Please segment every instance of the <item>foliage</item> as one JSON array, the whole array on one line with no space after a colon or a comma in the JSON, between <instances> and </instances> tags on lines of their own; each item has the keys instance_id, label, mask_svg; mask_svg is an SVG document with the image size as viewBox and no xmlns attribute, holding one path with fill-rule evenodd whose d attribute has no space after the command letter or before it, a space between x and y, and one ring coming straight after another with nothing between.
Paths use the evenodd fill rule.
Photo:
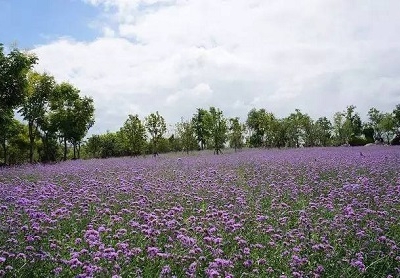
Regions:
<instances>
[{"instance_id":1,"label":"foliage","mask_svg":"<svg viewBox=\"0 0 400 278\"><path fill-rule=\"evenodd\" d=\"M332 125L330 121L325 117L320 117L315 123L316 141L316 145L319 146L323 146L325 147L330 145L332 136L331 134L332 130Z\"/></svg>"},{"instance_id":2,"label":"foliage","mask_svg":"<svg viewBox=\"0 0 400 278\"><path fill-rule=\"evenodd\" d=\"M152 148L152 152L154 155L158 154L158 144L164 134L165 134L166 130L166 124L164 118L160 115L158 111L155 112L157 113L152 113L148 116L146 117L145 122L145 126L151 137Z\"/></svg>"},{"instance_id":3,"label":"foliage","mask_svg":"<svg viewBox=\"0 0 400 278\"><path fill-rule=\"evenodd\" d=\"M28 75L28 85L26 90L25 99L19 111L23 117L23 118L28 124L29 135L30 149L29 159L30 163L33 163L33 155L34 149L35 139L38 135L39 128L43 127L45 124L45 119L46 115L49 111L49 103L53 93L55 85L55 81L53 77L45 73L44 74L40 74L36 72L30 72Z\"/></svg>"},{"instance_id":4,"label":"foliage","mask_svg":"<svg viewBox=\"0 0 400 278\"><path fill-rule=\"evenodd\" d=\"M200 149L203 150L207 147L207 143L209 140L211 136L211 125L210 120L211 118L209 113L206 109L198 108L197 113L193 116L192 120L192 124L194 129L196 138L200 146Z\"/></svg>"},{"instance_id":5,"label":"foliage","mask_svg":"<svg viewBox=\"0 0 400 278\"><path fill-rule=\"evenodd\" d=\"M8 164L8 149L10 140L11 140L19 134L19 129L21 128L18 121L14 119L14 116L11 109L6 111L3 111L3 113L0 113L0 139L2 150L3 160L3 164Z\"/></svg>"},{"instance_id":6,"label":"foliage","mask_svg":"<svg viewBox=\"0 0 400 278\"><path fill-rule=\"evenodd\" d=\"M386 144L390 144L391 137L392 137L395 132L395 121L391 113L386 113L382 115L382 118L379 124L379 128L382 132L383 136L386 140Z\"/></svg>"},{"instance_id":7,"label":"foliage","mask_svg":"<svg viewBox=\"0 0 400 278\"><path fill-rule=\"evenodd\" d=\"M192 151L198 149L198 145L195 134L195 129L193 125L193 122L187 121L185 122L183 121L177 124L177 130L180 141L180 144L182 148L188 155L189 151Z\"/></svg>"},{"instance_id":8,"label":"foliage","mask_svg":"<svg viewBox=\"0 0 400 278\"><path fill-rule=\"evenodd\" d=\"M6 55L4 52L4 48L2 44L0 44L0 113L4 113L4 111L15 108L24 102L25 93L25 89L27 85L27 81L26 76L31 67L36 63L37 59L35 55L28 53L24 53L16 48L11 49L10 53Z\"/></svg>"},{"instance_id":9,"label":"foliage","mask_svg":"<svg viewBox=\"0 0 400 278\"><path fill-rule=\"evenodd\" d=\"M394 125L397 133L399 134L400 132L400 104L397 104L392 114L393 114Z\"/></svg>"},{"instance_id":10,"label":"foliage","mask_svg":"<svg viewBox=\"0 0 400 278\"><path fill-rule=\"evenodd\" d=\"M137 156L143 153L146 143L146 130L138 115L128 115L128 118L125 122L123 126L120 130L121 136L122 136L125 149L128 151L129 155Z\"/></svg>"},{"instance_id":11,"label":"foliage","mask_svg":"<svg viewBox=\"0 0 400 278\"><path fill-rule=\"evenodd\" d=\"M81 98L79 95L79 90L69 83L64 82L57 85L54 91L53 97L51 101L51 112L50 117L64 142L64 152L63 159L67 160L67 142L69 142L73 145L74 151L74 158L76 158L76 151L78 151L78 157L79 155L79 145L89 129L94 123L94 110L93 99L86 97Z\"/></svg>"},{"instance_id":12,"label":"foliage","mask_svg":"<svg viewBox=\"0 0 400 278\"><path fill-rule=\"evenodd\" d=\"M229 121L229 136L228 134L229 139L229 143L230 147L235 149L235 152L243 147L243 136L245 129L245 125L241 124L238 117L234 117L236 118L230 118Z\"/></svg>"},{"instance_id":13,"label":"foliage","mask_svg":"<svg viewBox=\"0 0 400 278\"><path fill-rule=\"evenodd\" d=\"M224 118L223 113L219 108L212 107L211 106L209 110L210 120L209 119L210 127L210 138L214 151L214 153L218 155L218 154L222 153L222 149L224 148L224 145L227 140L227 132L228 128L227 124L227 120Z\"/></svg>"}]
</instances>

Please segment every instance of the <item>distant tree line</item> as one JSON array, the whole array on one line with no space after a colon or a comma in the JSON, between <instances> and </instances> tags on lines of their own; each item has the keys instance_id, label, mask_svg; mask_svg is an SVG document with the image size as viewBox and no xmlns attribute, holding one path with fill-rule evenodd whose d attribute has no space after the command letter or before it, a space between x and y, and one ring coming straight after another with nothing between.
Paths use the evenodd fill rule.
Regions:
<instances>
[{"instance_id":1,"label":"distant tree line","mask_svg":"<svg viewBox=\"0 0 400 278\"><path fill-rule=\"evenodd\" d=\"M400 134L400 104L390 113L383 113L372 107L368 113L368 121L363 123L354 105L350 105L343 111L335 113L332 122L326 117L321 117L315 120L298 109L285 118L277 118L274 114L263 109L253 109L249 111L245 122L240 122L239 118L226 118L220 109L213 107L207 109L199 108L190 120L178 122L167 137L166 121L158 112L150 114L142 120L136 115L130 115L118 131L89 137L85 146L88 157L102 158L120 156L136 156L144 154L156 154L166 152L187 152L206 149L213 150L215 154L220 154L225 147L232 147L235 151L244 147L257 148L289 148L327 146L358 146L370 143L387 144L399 144Z\"/></svg>"},{"instance_id":2,"label":"distant tree line","mask_svg":"<svg viewBox=\"0 0 400 278\"><path fill-rule=\"evenodd\" d=\"M288 148L349 145L356 146L371 143L400 144L400 103L390 112L382 112L372 107L368 112L368 121L363 123L355 105L350 105L343 111L335 112L332 122L326 117L321 117L315 120L298 109L286 117L279 118L265 109L250 109L246 121L240 121L239 117L227 118L218 107L198 108L189 120L181 120L168 130L165 119L158 111L149 115L142 119L137 115L129 115L118 131L91 136L84 141L87 132L94 123L94 107L92 98L80 97L80 91L69 83L57 83L50 74L33 72L32 68L38 61L34 55L22 52L15 48L6 55L0 43L0 157L4 164L14 164L28 162L47 162L79 158L102 158L122 156L136 156L150 154L156 155L167 152L187 152L209 149L220 155L227 146L236 150L246 147L255 148ZM23 122L18 121L14 116L16 112L23 118Z\"/></svg>"},{"instance_id":3,"label":"distant tree line","mask_svg":"<svg viewBox=\"0 0 400 278\"><path fill-rule=\"evenodd\" d=\"M94 108L93 99L85 96L81 97L79 90L69 83L57 83L53 77L47 73L39 73L31 70L38 60L35 55L21 51L16 48L11 49L10 53L5 53L3 45L0 44L0 140L1 144L0 155L3 164L15 164L27 162L48 162L60 160L66 160L70 149L73 153L73 158L79 158L82 141L90 127L94 124ZM22 117L23 123L15 118L16 112Z\"/></svg>"}]
</instances>

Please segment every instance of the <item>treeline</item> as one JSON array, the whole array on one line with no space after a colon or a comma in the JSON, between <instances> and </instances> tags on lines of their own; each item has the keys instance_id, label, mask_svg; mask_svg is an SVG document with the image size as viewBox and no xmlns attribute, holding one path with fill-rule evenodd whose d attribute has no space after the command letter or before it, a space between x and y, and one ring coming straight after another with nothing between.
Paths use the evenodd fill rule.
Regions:
<instances>
[{"instance_id":1,"label":"treeline","mask_svg":"<svg viewBox=\"0 0 400 278\"><path fill-rule=\"evenodd\" d=\"M372 107L367 114L368 120L363 122L354 105L348 106L345 110L334 113L332 121L325 117L321 117L315 120L298 109L286 117L280 119L266 109L253 109L249 111L245 121L240 121L239 117L227 118L220 109L213 107L207 109L198 108L189 120L181 121L168 130L164 117L157 112L153 113L142 119L137 115L129 115L118 131L97 135L93 135L84 141L87 132L94 123L94 108L93 99L80 95L80 91L68 82L57 83L51 74L34 72L32 68L39 61L35 55L19 51L16 47L6 54L3 47L0 43L0 158L3 164L16 164L28 162L48 162L79 158L103 158L121 156L134 156L169 152L190 151L209 149L218 155L228 146L236 150L244 147L257 148L287 148L320 146L363 145L376 142L390 144L399 144L400 136L400 103L391 111L382 112ZM15 118L16 112L23 118L22 122Z\"/></svg>"},{"instance_id":2,"label":"treeline","mask_svg":"<svg viewBox=\"0 0 400 278\"><path fill-rule=\"evenodd\" d=\"M199 108L190 120L178 122L168 135L165 120L158 112L153 113L141 120L138 115L130 115L117 132L110 132L100 135L94 135L88 138L85 148L88 157L102 158L120 156L135 156L143 154L155 154L165 152L191 151L209 149L214 150L215 155L221 153L224 147L228 146L236 150L244 147L257 148L286 148L328 146L340 146L344 145L357 146L365 145L369 143L390 144L399 144L400 134L400 104L391 112L380 112L375 108L371 108L368 113L368 122L362 122L361 118L354 105L350 105L343 111L335 113L331 122L326 116L314 120L307 114L302 112L298 109L285 118L279 118L264 109L252 109L244 122L240 122L239 118L226 118L220 109L213 107L207 109Z\"/></svg>"},{"instance_id":3,"label":"treeline","mask_svg":"<svg viewBox=\"0 0 400 278\"><path fill-rule=\"evenodd\" d=\"M1 144L0 155L4 164L17 164L27 162L47 162L67 159L69 151L73 151L73 158L79 158L81 144L89 129L94 123L94 108L93 99L85 96L81 97L79 90L67 82L57 83L52 75L45 73L39 73L32 70L33 66L39 61L35 55L23 52L14 47L7 55L0 43L0 140ZM22 119L23 123L15 118L16 111Z\"/></svg>"}]
</instances>

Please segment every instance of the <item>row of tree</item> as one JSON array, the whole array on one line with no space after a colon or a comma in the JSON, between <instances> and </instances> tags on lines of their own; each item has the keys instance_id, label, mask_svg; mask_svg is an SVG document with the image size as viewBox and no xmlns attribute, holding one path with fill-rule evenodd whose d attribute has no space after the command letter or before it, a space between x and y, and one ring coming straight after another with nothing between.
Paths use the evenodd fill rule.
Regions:
<instances>
[{"instance_id":1,"label":"row of tree","mask_svg":"<svg viewBox=\"0 0 400 278\"><path fill-rule=\"evenodd\" d=\"M0 43L0 127L1 155L5 164L21 163L27 160L32 163L36 161L46 162L59 160L62 151L62 159L66 160L70 145L72 147L74 159L79 157L80 146L89 129L94 123L94 108L93 99L85 96L81 98L79 90L69 83L57 83L52 75L45 73L39 73L31 70L38 60L35 55L23 52L15 48L6 54L2 45ZM24 122L21 122L14 117L17 111Z\"/></svg>"},{"instance_id":2,"label":"row of tree","mask_svg":"<svg viewBox=\"0 0 400 278\"><path fill-rule=\"evenodd\" d=\"M382 112L372 107L368 113L368 121L363 122L354 105L349 106L343 111L335 113L331 122L326 116L314 120L307 114L297 109L287 117L279 118L265 109L254 109L250 110L245 121L241 122L238 117L227 118L220 109L213 107L208 109L198 108L190 120L182 120L169 130L163 117L158 112L150 114L142 120L136 115L130 115L118 131L99 135L94 135L83 141L89 129L94 123L94 110L93 99L80 95L80 91L69 83L57 83L52 75L32 71L38 57L29 53L22 52L15 48L6 54L0 43L0 158L7 164L40 161L44 162L64 160L68 158L93 157L133 156L173 151L187 151L210 149L219 155L225 147L230 146L236 150L244 147L265 148L300 147L352 145L362 145L373 142L398 143L400 136L400 103L390 112ZM16 112L22 118L22 122L15 118Z\"/></svg>"},{"instance_id":3,"label":"row of tree","mask_svg":"<svg viewBox=\"0 0 400 278\"><path fill-rule=\"evenodd\" d=\"M199 108L190 120L178 122L166 137L167 131L165 120L158 112L153 113L141 120L138 115L130 115L118 132L92 136L88 139L85 149L90 157L133 156L144 154L174 151L187 151L210 149L219 155L224 147L229 146L235 150L245 147L265 148L330 146L351 145L364 145L370 143L399 143L400 119L400 104L390 113L383 113L372 107L368 113L368 121L363 123L354 105L349 106L343 111L335 113L332 122L326 117L321 117L314 121L308 114L303 113L298 109L285 118L277 118L274 114L263 109L253 109L249 112L245 122L240 122L239 118L226 118L220 109L213 107L208 109Z\"/></svg>"}]
</instances>

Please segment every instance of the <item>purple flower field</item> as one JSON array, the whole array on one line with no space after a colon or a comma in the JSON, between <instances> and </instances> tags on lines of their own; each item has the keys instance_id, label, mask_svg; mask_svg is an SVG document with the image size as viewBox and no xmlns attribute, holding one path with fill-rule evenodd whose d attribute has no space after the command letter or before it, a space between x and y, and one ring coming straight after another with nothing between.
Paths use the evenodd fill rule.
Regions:
<instances>
[{"instance_id":1,"label":"purple flower field","mask_svg":"<svg viewBox=\"0 0 400 278\"><path fill-rule=\"evenodd\" d=\"M252 150L218 156L202 154L184 157L130 158L65 162L55 165L39 165L0 169L0 277L326 277L400 277L400 147L376 147L295 149L287 150Z\"/></svg>"}]
</instances>

